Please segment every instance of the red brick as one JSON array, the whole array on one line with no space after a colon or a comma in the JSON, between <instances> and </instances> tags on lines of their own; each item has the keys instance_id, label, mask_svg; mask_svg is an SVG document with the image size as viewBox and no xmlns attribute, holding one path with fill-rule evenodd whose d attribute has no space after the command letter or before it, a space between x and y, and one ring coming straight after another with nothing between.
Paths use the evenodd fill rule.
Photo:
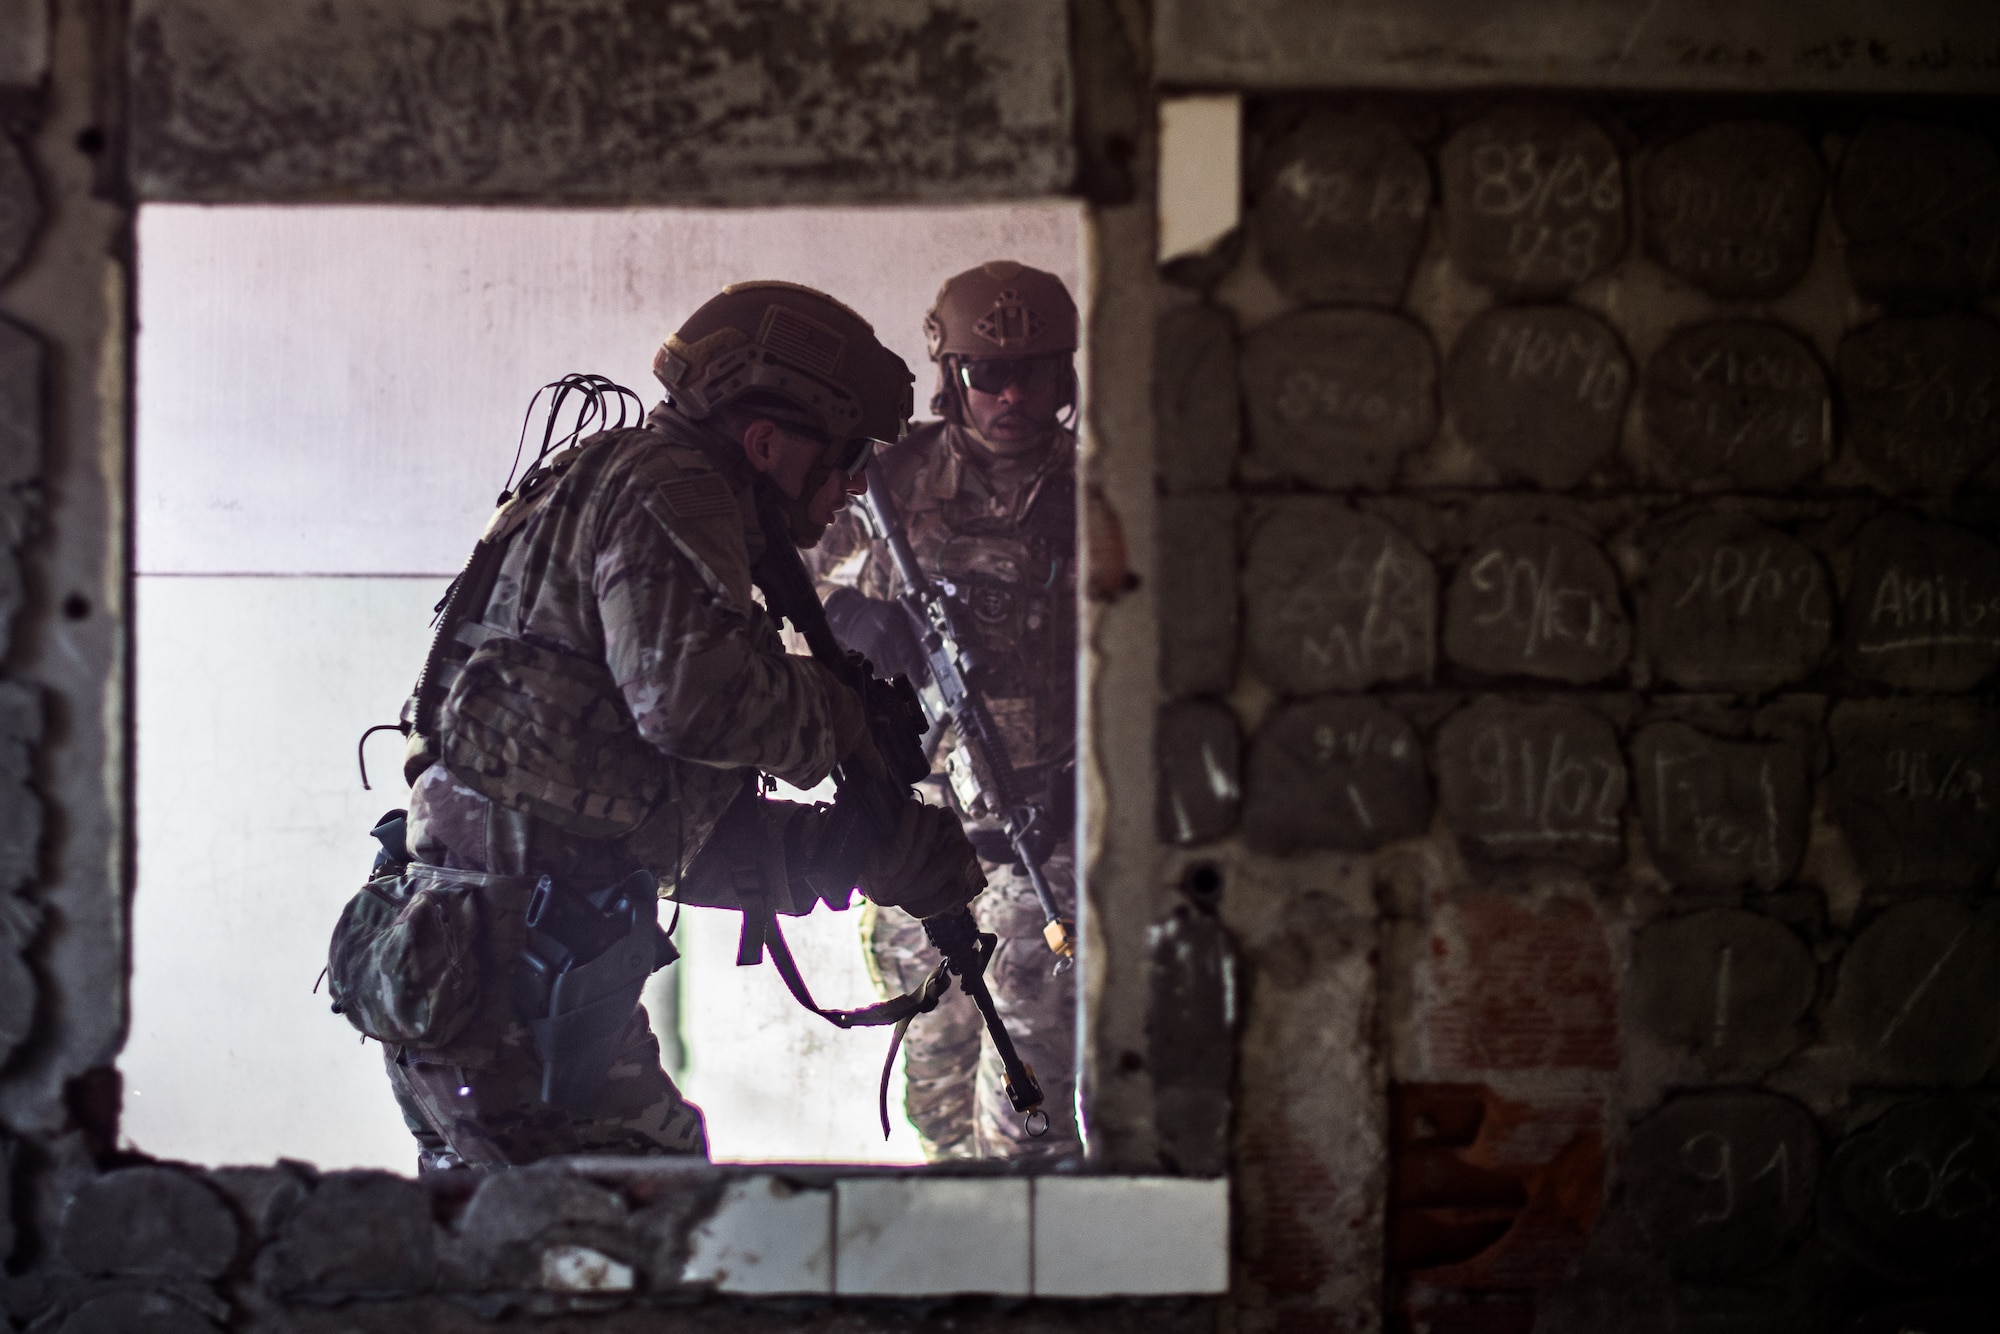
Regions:
<instances>
[{"instance_id":1,"label":"red brick","mask_svg":"<svg viewBox=\"0 0 2000 1334\"><path fill-rule=\"evenodd\" d=\"M1430 1001L1421 1032L1432 1072L1442 1074L1549 1069L1614 1071L1620 1062L1617 982L1610 945L1595 906L1584 899L1551 898L1538 903L1518 895L1481 894L1445 904L1434 921L1429 957L1421 966L1420 987Z\"/></svg>"},{"instance_id":2,"label":"red brick","mask_svg":"<svg viewBox=\"0 0 2000 1334\"><path fill-rule=\"evenodd\" d=\"M1244 1136L1241 1155L1246 1171L1254 1177L1254 1195L1261 1206L1245 1221L1244 1260L1253 1278L1274 1294L1309 1294L1317 1291L1329 1275L1329 1257L1319 1232L1336 1207L1339 1185L1319 1159L1280 1123L1250 1128Z\"/></svg>"},{"instance_id":3,"label":"red brick","mask_svg":"<svg viewBox=\"0 0 2000 1334\"><path fill-rule=\"evenodd\" d=\"M1545 1289L1560 1281L1581 1251L1601 1207L1605 1176L1601 1097L1587 1092L1537 1103L1505 1099L1483 1085L1412 1084L1391 1089L1391 1192L1387 1224L1390 1266L1434 1288L1484 1291Z\"/></svg>"}]
</instances>

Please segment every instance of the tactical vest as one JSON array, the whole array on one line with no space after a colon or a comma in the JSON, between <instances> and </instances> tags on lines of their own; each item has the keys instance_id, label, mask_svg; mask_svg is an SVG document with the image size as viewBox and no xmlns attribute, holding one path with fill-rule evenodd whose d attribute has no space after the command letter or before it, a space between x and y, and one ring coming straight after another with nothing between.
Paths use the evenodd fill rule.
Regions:
<instances>
[{"instance_id":1,"label":"tactical vest","mask_svg":"<svg viewBox=\"0 0 2000 1334\"><path fill-rule=\"evenodd\" d=\"M433 763L442 762L457 779L499 805L521 811L582 838L617 838L633 832L672 791L670 761L642 738L605 661L521 636L519 594L524 553L518 539L547 504L565 475L614 448L624 433L606 433L558 456L530 474L493 516L462 572L447 592L431 649L402 717L409 736L404 775L412 784Z\"/></svg>"},{"instance_id":2,"label":"tactical vest","mask_svg":"<svg viewBox=\"0 0 2000 1334\"><path fill-rule=\"evenodd\" d=\"M930 576L950 582L963 609L980 685L1011 763L1018 770L1033 773L1065 756L1074 745L1077 614L1075 606L1075 558L1076 488L1073 472L1063 468L1044 477L1029 504L1019 515L994 513L960 497L940 502L898 496L913 545ZM956 448L948 439L933 447Z\"/></svg>"}]
</instances>

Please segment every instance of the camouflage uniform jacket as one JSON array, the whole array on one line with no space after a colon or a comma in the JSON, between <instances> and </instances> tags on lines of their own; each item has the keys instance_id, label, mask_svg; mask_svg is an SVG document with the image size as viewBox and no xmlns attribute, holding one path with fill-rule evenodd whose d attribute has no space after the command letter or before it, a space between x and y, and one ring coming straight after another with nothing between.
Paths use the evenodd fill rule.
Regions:
<instances>
[{"instance_id":1,"label":"camouflage uniform jacket","mask_svg":"<svg viewBox=\"0 0 2000 1334\"><path fill-rule=\"evenodd\" d=\"M980 665L971 684L983 691L1023 793L1032 793L1073 750L1075 734L1077 622L1075 539L1075 436L1061 431L1038 461L1011 468L991 456L960 427L938 421L919 428L877 457L874 467L881 469L919 561L929 574L955 584L977 642L968 646ZM807 557L823 587L841 584L876 599L902 591L886 543L870 539L859 517L850 511L840 516L824 541Z\"/></svg>"},{"instance_id":2,"label":"camouflage uniform jacket","mask_svg":"<svg viewBox=\"0 0 2000 1334\"><path fill-rule=\"evenodd\" d=\"M754 513L756 474L717 438L662 404L642 429L605 432L586 440L547 500L512 539L481 622L486 629L608 672L609 705L658 760L664 795L635 830L615 838L585 837L496 806L468 775L435 763L417 779L410 809L410 845L419 859L435 864L516 874L545 872L595 880L645 867L669 890L702 848L723 811L761 771L808 788L829 774L836 760L834 677L808 658L787 654L775 628L752 595L751 566L765 541ZM501 708L532 709L534 700L502 700Z\"/></svg>"}]
</instances>

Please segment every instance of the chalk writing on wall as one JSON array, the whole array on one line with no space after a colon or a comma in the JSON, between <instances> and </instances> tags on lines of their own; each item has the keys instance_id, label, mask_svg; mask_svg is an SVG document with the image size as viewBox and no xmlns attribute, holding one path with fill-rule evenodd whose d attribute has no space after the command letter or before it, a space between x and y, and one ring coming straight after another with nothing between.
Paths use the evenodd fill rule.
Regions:
<instances>
[{"instance_id":1,"label":"chalk writing on wall","mask_svg":"<svg viewBox=\"0 0 2000 1334\"><path fill-rule=\"evenodd\" d=\"M1650 470L1667 482L1686 485L1720 483L1748 489L1782 490L1808 478L1826 463L1832 449L1831 402L1825 371L1805 341L1778 325L1733 319L1695 326L1676 333L1649 359L1644 371L1641 395Z\"/></svg>"},{"instance_id":2,"label":"chalk writing on wall","mask_svg":"<svg viewBox=\"0 0 2000 1334\"><path fill-rule=\"evenodd\" d=\"M1458 431L1475 450L1505 475L1522 476L1550 489L1567 489L1585 480L1616 446L1632 381L1631 364L1616 334L1598 317L1570 306L1501 307L1481 315L1468 326L1451 352L1445 376L1445 402Z\"/></svg>"},{"instance_id":3,"label":"chalk writing on wall","mask_svg":"<svg viewBox=\"0 0 2000 1334\"><path fill-rule=\"evenodd\" d=\"M1254 525L1244 572L1248 650L1254 669L1272 687L1289 694L1362 689L1381 682L1429 678L1434 664L1435 575L1429 560L1406 538L1383 520L1357 513L1336 502L1300 499L1275 503Z\"/></svg>"},{"instance_id":4,"label":"chalk writing on wall","mask_svg":"<svg viewBox=\"0 0 2000 1334\"><path fill-rule=\"evenodd\" d=\"M1409 722L1375 700L1327 696L1275 709L1252 738L1247 769L1248 800L1243 823L1245 841L1262 852L1291 852L1319 848L1362 852L1421 832L1429 824L1431 803L1422 746Z\"/></svg>"},{"instance_id":5,"label":"chalk writing on wall","mask_svg":"<svg viewBox=\"0 0 2000 1334\"><path fill-rule=\"evenodd\" d=\"M1806 545L1745 515L1708 515L1678 526L1654 555L1641 608L1642 636L1655 670L1666 680L1685 689L1767 689L1805 677L1825 657L1833 627L1831 583L1822 564Z\"/></svg>"},{"instance_id":6,"label":"chalk writing on wall","mask_svg":"<svg viewBox=\"0 0 2000 1334\"><path fill-rule=\"evenodd\" d=\"M1836 761L1828 783L1832 811L1872 891L1969 889L1984 885L2000 863L2000 788L2000 722L1990 710L1968 703L1939 704L1911 700L1847 701L1837 706L1828 725Z\"/></svg>"},{"instance_id":7,"label":"chalk writing on wall","mask_svg":"<svg viewBox=\"0 0 2000 1334\"><path fill-rule=\"evenodd\" d=\"M1790 877L1804 851L1809 803L1804 761L1797 746L1785 742L1723 741L1677 721L1649 725L1634 738L1633 759L1640 812L1652 857L1672 883L1689 888L1776 887Z\"/></svg>"},{"instance_id":8,"label":"chalk writing on wall","mask_svg":"<svg viewBox=\"0 0 2000 1334\"><path fill-rule=\"evenodd\" d=\"M1622 822L1626 796L1626 768L1614 729L1603 716L1581 706L1562 703L1531 705L1484 697L1451 717L1440 727L1436 742L1439 801L1463 845L1470 851L1501 860L1555 859L1585 866L1614 865L1623 858Z\"/></svg>"},{"instance_id":9,"label":"chalk writing on wall","mask_svg":"<svg viewBox=\"0 0 2000 1334\"><path fill-rule=\"evenodd\" d=\"M1557 296L1611 267L1622 256L1626 242L1626 207L1623 167L1615 146L1604 132L1586 117L1567 111L1511 108L1490 114L1456 131L1440 154L1450 251L1457 267L1469 277L1513 296Z\"/></svg>"},{"instance_id":10,"label":"chalk writing on wall","mask_svg":"<svg viewBox=\"0 0 2000 1334\"><path fill-rule=\"evenodd\" d=\"M1448 656L1459 664L1496 675L1518 674L1583 683L1600 680L1621 670L1627 657L1630 635L1614 569L1592 540L1561 524L1535 523L1502 527L1467 554L1454 576L1447 594L1444 642Z\"/></svg>"},{"instance_id":11,"label":"chalk writing on wall","mask_svg":"<svg viewBox=\"0 0 2000 1334\"><path fill-rule=\"evenodd\" d=\"M1839 354L1840 386L1848 438L1855 452L1882 481L1894 490L1946 494L1977 475L2000 449L2000 325L1961 311L1921 317L1890 316L1853 332L1843 340Z\"/></svg>"},{"instance_id":12,"label":"chalk writing on wall","mask_svg":"<svg viewBox=\"0 0 2000 1334\"><path fill-rule=\"evenodd\" d=\"M1635 945L1632 1018L1637 1027L1689 1058L1709 1078L1762 1074L1794 1051L1805 1039L1800 1024L1815 1001L1819 966L1796 934L1770 917L1739 909L1713 909L1653 923L1641 932Z\"/></svg>"},{"instance_id":13,"label":"chalk writing on wall","mask_svg":"<svg viewBox=\"0 0 2000 1334\"><path fill-rule=\"evenodd\" d=\"M1422 154L1392 124L1371 115L1321 112L1308 117L1267 154L1250 219L1263 264L1287 291L1307 301L1395 304L1401 300L1426 232L1432 194L1430 170Z\"/></svg>"},{"instance_id":14,"label":"chalk writing on wall","mask_svg":"<svg viewBox=\"0 0 2000 1334\"><path fill-rule=\"evenodd\" d=\"M1653 1241L1684 1275L1706 1277L1732 1275L1758 1268L1778 1257L1809 1221L1820 1169L1821 1151L1818 1131L1807 1110L1776 1094L1719 1090L1676 1097L1634 1129L1628 1152L1628 1180L1634 1207Z\"/></svg>"},{"instance_id":15,"label":"chalk writing on wall","mask_svg":"<svg viewBox=\"0 0 2000 1334\"><path fill-rule=\"evenodd\" d=\"M1984 1110L1962 1098L1932 1097L1904 1101L1841 1141L1826 1168L1821 1216L1830 1238L1849 1254L1891 1278L1909 1282L1948 1272L1993 1254L2000 1241L2000 1130Z\"/></svg>"},{"instance_id":16,"label":"chalk writing on wall","mask_svg":"<svg viewBox=\"0 0 2000 1334\"><path fill-rule=\"evenodd\" d=\"M1993 290L2000 277L2000 157L1990 140L1959 126L1876 117L1866 122L1847 148L1834 193L1835 210L1845 236L1847 264L1857 291L1885 303L1959 304Z\"/></svg>"},{"instance_id":17,"label":"chalk writing on wall","mask_svg":"<svg viewBox=\"0 0 2000 1334\"><path fill-rule=\"evenodd\" d=\"M1643 168L1640 189L1642 235L1648 252L1679 277L1723 300L1768 300L1782 295L1798 283L1810 263L1826 175L1817 153L1797 130L1769 122L1741 121L1710 125L1669 143L1652 154Z\"/></svg>"},{"instance_id":18,"label":"chalk writing on wall","mask_svg":"<svg viewBox=\"0 0 2000 1334\"><path fill-rule=\"evenodd\" d=\"M1914 689L1963 691L1983 680L2000 662L2000 549L1966 529L1892 513L1867 524L1856 537L1854 563L1844 610L1843 654L1850 670L1860 677Z\"/></svg>"},{"instance_id":19,"label":"chalk writing on wall","mask_svg":"<svg viewBox=\"0 0 2000 1334\"><path fill-rule=\"evenodd\" d=\"M1251 450L1244 467L1249 475L1289 477L1326 489L1385 488L1393 481L1400 457L1433 438L1438 422L1436 354L1428 335L1417 323L1400 315L1364 310L1313 311L1283 317L1257 330L1246 340L1243 353L1244 396L1248 407Z\"/></svg>"}]
</instances>

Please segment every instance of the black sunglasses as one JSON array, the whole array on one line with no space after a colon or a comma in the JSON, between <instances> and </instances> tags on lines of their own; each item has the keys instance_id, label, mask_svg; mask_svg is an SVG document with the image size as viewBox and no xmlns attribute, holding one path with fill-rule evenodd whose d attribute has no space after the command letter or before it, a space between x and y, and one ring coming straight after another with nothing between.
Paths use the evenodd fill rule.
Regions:
<instances>
[{"instance_id":1,"label":"black sunglasses","mask_svg":"<svg viewBox=\"0 0 2000 1334\"><path fill-rule=\"evenodd\" d=\"M987 394L1000 394L1010 385L1017 385L1027 392L1038 392L1055 386L1064 368L1062 358L1046 357L981 359L961 361L957 368L960 381L965 387Z\"/></svg>"}]
</instances>

